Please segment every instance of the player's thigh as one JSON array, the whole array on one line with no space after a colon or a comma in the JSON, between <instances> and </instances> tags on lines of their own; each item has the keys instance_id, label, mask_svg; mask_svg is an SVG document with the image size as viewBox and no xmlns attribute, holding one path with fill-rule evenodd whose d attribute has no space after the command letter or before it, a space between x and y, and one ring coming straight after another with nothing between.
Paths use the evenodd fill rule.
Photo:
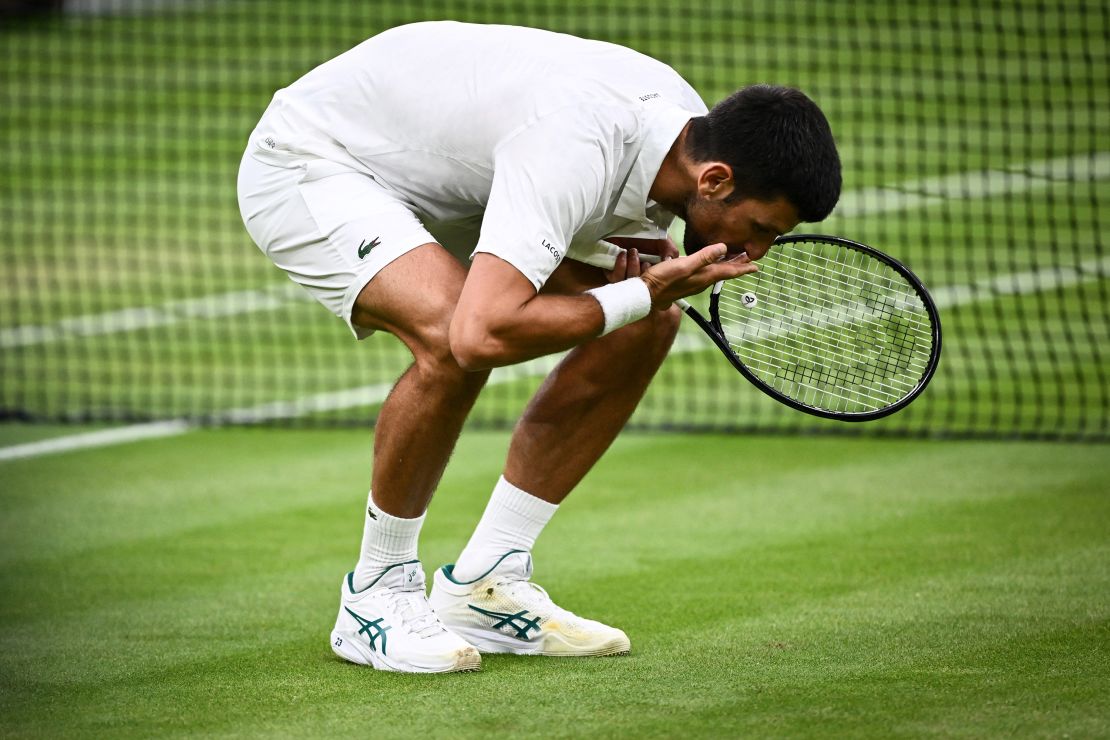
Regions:
<instances>
[{"instance_id":1,"label":"player's thigh","mask_svg":"<svg viewBox=\"0 0 1110 740\"><path fill-rule=\"evenodd\" d=\"M265 254L294 281L346 323L358 339L364 338L379 329L389 330L408 342L412 336L434 342L434 336L448 323L464 277L461 265L442 249L404 201L369 177L321 160L311 160L280 167L257 161L248 154L242 162L239 183L240 206L248 231ZM408 260L409 252L420 252Z\"/></svg>"},{"instance_id":2,"label":"player's thigh","mask_svg":"<svg viewBox=\"0 0 1110 740\"><path fill-rule=\"evenodd\" d=\"M406 252L386 265L362 287L354 303L352 321L357 326L387 331L399 337L417 356L446 357L450 354L449 341L449 326L466 277L466 269L439 243L430 242Z\"/></svg>"}]
</instances>

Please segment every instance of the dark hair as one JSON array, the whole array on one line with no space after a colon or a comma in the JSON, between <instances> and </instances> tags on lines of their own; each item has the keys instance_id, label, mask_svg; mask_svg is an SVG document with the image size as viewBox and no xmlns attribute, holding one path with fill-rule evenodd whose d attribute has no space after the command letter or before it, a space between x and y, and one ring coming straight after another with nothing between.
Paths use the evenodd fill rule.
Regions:
<instances>
[{"instance_id":1,"label":"dark hair","mask_svg":"<svg viewBox=\"0 0 1110 740\"><path fill-rule=\"evenodd\" d=\"M743 88L717 104L706 116L694 118L687 136L687 151L696 161L722 161L733 169L736 191L729 199L754 197L767 200L785 196L798 210L800 219L809 222L823 220L831 211L839 198L841 186L841 165L828 121L816 104L800 91L792 88L760 84Z\"/></svg>"}]
</instances>

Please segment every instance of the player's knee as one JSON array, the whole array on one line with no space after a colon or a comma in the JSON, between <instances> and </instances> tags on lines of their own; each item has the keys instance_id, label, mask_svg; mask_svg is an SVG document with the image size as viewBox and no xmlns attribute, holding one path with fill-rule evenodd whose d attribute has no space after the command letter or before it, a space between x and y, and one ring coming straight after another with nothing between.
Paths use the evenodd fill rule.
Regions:
<instances>
[{"instance_id":1,"label":"player's knee","mask_svg":"<svg viewBox=\"0 0 1110 740\"><path fill-rule=\"evenodd\" d=\"M643 342L651 353L659 356L660 360L668 353L678 332L681 322L682 311L673 304L670 308L662 311L654 311L640 323L643 324Z\"/></svg>"},{"instance_id":2,"label":"player's knee","mask_svg":"<svg viewBox=\"0 0 1110 740\"><path fill-rule=\"evenodd\" d=\"M425 384L441 392L466 395L478 392L484 385L489 376L490 370L474 371L467 371L460 366L451 350L447 325L442 325L424 333L419 347L414 350L415 367Z\"/></svg>"},{"instance_id":3,"label":"player's knee","mask_svg":"<svg viewBox=\"0 0 1110 740\"><path fill-rule=\"evenodd\" d=\"M680 327L683 313L677 305L672 304L669 308L663 311L658 311L653 313L653 317L657 323L657 333L661 338L666 339L668 348L676 336Z\"/></svg>"}]
</instances>

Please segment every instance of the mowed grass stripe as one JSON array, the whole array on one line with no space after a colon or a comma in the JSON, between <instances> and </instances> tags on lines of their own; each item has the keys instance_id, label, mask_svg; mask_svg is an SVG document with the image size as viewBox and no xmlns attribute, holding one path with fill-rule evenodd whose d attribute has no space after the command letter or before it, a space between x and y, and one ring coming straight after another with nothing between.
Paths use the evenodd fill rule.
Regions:
<instances>
[{"instance_id":1,"label":"mowed grass stripe","mask_svg":"<svg viewBox=\"0 0 1110 740\"><path fill-rule=\"evenodd\" d=\"M776 543L814 531L859 530L863 523L873 527L887 518L902 519L920 509L931 510L951 497L965 495L1010 497L1023 491L1045 492L1099 475L1076 462L1065 475L1049 470L1034 476L1020 470L1010 477L995 476L981 490L969 491L953 484L969 474L959 459L962 444L887 443L892 452L865 466L837 457L836 449L851 449L851 443L823 440L810 443L826 457L797 471L786 471L781 457L770 457L738 490L727 475L702 480L695 475L665 496L644 498L645 480L637 477L632 460L639 456L682 458L682 447L655 437L639 437L620 443L607 462L564 509L541 543L552 542L557 551L585 534L603 539L611 528L610 517L621 521L622 529L649 535L708 535L684 544L685 549L708 553ZM84 488L76 497L95 500L98 508L107 509L100 520L86 515L78 501L37 496L31 509L10 508L12 529L28 519L58 524L56 532L23 528L27 539L20 548L9 548L12 572L64 563L75 557L117 563L127 554L180 537L235 541L224 530L243 527L267 533L290 518L313 524L312 516L343 518L360 509L359 483L324 482L309 496L297 488L298 480L285 487L273 485L273 478L261 477L253 484L230 481L225 489L204 481L192 488L181 481L165 486L154 477L135 491L101 490L96 486ZM486 471L468 475L460 493L454 485L437 500L425 538L425 549L449 558L479 515L489 481L496 475L500 448L481 456L490 461ZM935 467L948 471L948 478L933 475L930 491L895 491L889 465L895 454L907 475L919 478ZM196 454L202 456L244 435L231 433L226 437L216 433ZM190 518L165 506L172 499L197 509L200 518ZM254 445L232 447L232 455L254 456ZM50 516L53 505L74 513L68 520ZM171 465L157 465L172 478L181 476ZM619 471L617 485L605 478L607 469ZM116 487L112 472L100 466L111 489ZM435 525L449 515L453 533ZM141 493L145 484L156 482L159 492ZM115 494L124 494L115 507L103 504ZM316 450L302 450L306 459L321 460ZM204 557L190 561L197 569L210 565ZM76 528L92 541L66 535ZM477 435L476 444L500 437ZM843 486L850 467L852 491ZM352 525L349 540L357 540L357 529ZM1013 445L997 445L992 449L1013 450ZM74 463L74 470L83 469L88 461ZM706 438L694 438L692 446L700 446ZM320 536L331 537L340 533L325 530ZM217 468L212 471L222 481L224 471ZM292 477L302 468L294 460ZM43 549L41 541L50 540L54 546ZM631 558L642 558L640 550L632 550ZM271 473L284 478L286 470ZM669 519L668 511L682 515ZM150 460L149 450L139 456ZM130 510L132 519L120 518Z\"/></svg>"},{"instance_id":2,"label":"mowed grass stripe","mask_svg":"<svg viewBox=\"0 0 1110 740\"><path fill-rule=\"evenodd\" d=\"M689 689L669 698L686 709L695 727L710 733L721 725L747 732L776 732L853 735L887 726L891 734L992 735L1028 732L1032 728L1066 734L1098 725L1099 709L1108 706L1097 685L1109 677L1098 650L1105 636L1106 618L1086 613L1098 601L1092 590L1107 586L1105 574L1091 582L1085 568L1104 569L1108 552L1102 547L1066 549L1062 557L1024 558L981 571L973 569L934 574L922 569L895 583L824 598L788 599L784 609L743 619L723 620L692 633L688 650L671 649L676 660L662 662L661 685L672 675ZM775 711L758 695L776 687ZM688 665L713 665L712 676L689 671ZM724 682L733 690L725 700L713 688ZM726 651L734 660L720 661L719 652Z\"/></svg>"},{"instance_id":3,"label":"mowed grass stripe","mask_svg":"<svg viewBox=\"0 0 1110 740\"><path fill-rule=\"evenodd\" d=\"M1085 448L1046 446L1058 463L1077 462L1030 472L1017 468L986 479L968 476L963 443L891 441L875 447L865 460L854 454L855 442L835 439L795 440L784 446L783 437L725 439L726 459L705 465L707 440L719 439L705 436L633 435L622 438L554 521L544 540L561 536L565 522L573 538L584 529L605 533L609 525L597 515L619 517L625 529L662 518L670 531L719 529L721 536L745 539L777 531L796 534L803 525L827 528L832 522L852 516L902 516L907 506L929 506L939 499L967 496L969 484L977 496L1007 495L1011 491L1044 489L1061 481L1097 478L1101 469L1081 465ZM351 431L216 430L181 439L149 441L121 451L85 451L49 461L23 461L8 463L0 563L13 559L19 566L41 557L73 557L90 548L177 535L208 526L306 507L336 508L336 513L361 511L360 495L369 481L371 435ZM433 546L444 516L455 527L472 527L502 466L507 440L501 433L466 433L449 471L444 492L435 499L425 535ZM670 461L676 472L665 495L651 495L660 484L659 461ZM1007 442L973 447L1001 454L1021 448ZM926 491L904 487L907 478L930 481ZM792 457L799 445L810 451L802 461ZM900 499L900 508L881 508ZM465 539L465 532L456 535L456 546Z\"/></svg>"},{"instance_id":4,"label":"mowed grass stripe","mask_svg":"<svg viewBox=\"0 0 1110 740\"><path fill-rule=\"evenodd\" d=\"M509 732L519 735L821 734L976 734L1005 730L1098 729L1106 671L1095 659L1107 624L1106 484L1110 471L1098 447L1082 446L654 436L624 437L558 515L536 548L538 579L571 608L619 623L632 634L636 654L625 660L573 661L488 658L482 675L429 678L381 674L336 663L325 645L339 578L356 553L368 438L355 433L221 430L109 452L91 451L22 467L5 521L26 531L23 553L0 568L4 598L0 726L6 735L262 734L403 736ZM423 552L429 568L458 553L501 466L506 436L478 433L465 438L426 525ZM164 477L134 475L153 462ZM41 524L69 511L50 529Z\"/></svg>"}]
</instances>

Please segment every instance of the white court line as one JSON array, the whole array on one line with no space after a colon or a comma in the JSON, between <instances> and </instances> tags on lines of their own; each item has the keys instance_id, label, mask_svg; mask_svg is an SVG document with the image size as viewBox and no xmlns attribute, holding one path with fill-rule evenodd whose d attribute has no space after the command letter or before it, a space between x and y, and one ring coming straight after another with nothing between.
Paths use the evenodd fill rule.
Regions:
<instances>
[{"instance_id":1,"label":"white court line","mask_svg":"<svg viewBox=\"0 0 1110 740\"><path fill-rule=\"evenodd\" d=\"M1110 255L1101 259L1085 261L1076 267L1057 267L998 276L966 285L944 287L933 292L934 302L942 309L992 299L999 296L1031 293L1059 289L1110 277ZM215 415L210 424L246 424L302 418L313 414L379 404L385 400L393 384L376 384L229 410ZM0 462L137 441L181 435L200 426L182 419L135 425L0 448ZM487 385L498 385L548 374L566 354L561 353L494 370ZM700 332L689 332L678 335L670 354L700 351L712 348L711 341Z\"/></svg>"},{"instance_id":2,"label":"white court line","mask_svg":"<svg viewBox=\"0 0 1110 740\"><path fill-rule=\"evenodd\" d=\"M1047 160L1003 171L990 171L912 182L893 188L847 193L838 211L840 215L863 215L933 204L932 199L979 197L1048 186L1061 180L1110 178L1110 151L1081 157ZM164 325L189 318L226 316L276 308L292 300L305 300L308 296L297 286L287 285L267 291L243 291L166 304L159 308L135 309L70 319L53 326L68 326L70 334L86 336ZM947 308L1002 296L1053 290L1110 277L1110 256L1070 266L1058 266L986 278L967 285L941 287L932 293L938 308ZM371 385L229 410L216 415L211 424L246 424L299 418L318 413L379 404L385 400L393 384ZM179 435L198 427L182 419L134 425L0 448L0 462L76 450ZM562 353L495 370L487 384L496 385L548 374L566 353ZM66 331L48 327L21 327L0 331L0 348L53 341L67 337ZM712 345L700 332L679 334L671 354L703 350ZM869 201L860 194L868 192L878 205L861 211ZM19 332L30 342L18 342L15 334ZM846 199L848 214L843 213Z\"/></svg>"},{"instance_id":3,"label":"white court line","mask_svg":"<svg viewBox=\"0 0 1110 740\"><path fill-rule=\"evenodd\" d=\"M270 421L295 419L318 413L380 404L386 399L394 383L380 383L333 392L318 393L293 400L272 402L229 410L215 415L209 424L217 426L228 424L254 424ZM178 436L203 426L183 419L145 423L61 437L24 444L0 447L0 462L151 439ZM562 353L494 370L487 385L497 385L548 374L566 353Z\"/></svg>"},{"instance_id":4,"label":"white court line","mask_svg":"<svg viewBox=\"0 0 1110 740\"><path fill-rule=\"evenodd\" d=\"M1073 286L1110 277L1110 255L1101 258L1084 261L1077 266L1059 266L1031 271L1026 271L982 279L968 285L945 286L930 292L938 309L953 307L970 303L989 300L995 297L1049 291Z\"/></svg>"},{"instance_id":5,"label":"white court line","mask_svg":"<svg viewBox=\"0 0 1110 740\"><path fill-rule=\"evenodd\" d=\"M386 399L394 384L382 383L306 396L293 400L273 402L229 410L215 415L208 425L239 424L254 424L268 421L296 419L319 413L380 404ZM0 462L113 445L129 442L178 436L203 426L183 419L139 424L0 448ZM559 353L511 366L494 369L486 386L503 384L547 375L567 353ZM671 353L701 350L706 346L698 334L678 336Z\"/></svg>"},{"instance_id":6,"label":"white court line","mask_svg":"<svg viewBox=\"0 0 1110 740\"><path fill-rule=\"evenodd\" d=\"M48 344L69 339L88 337L168 326L193 319L210 319L278 309L298 300L310 301L311 297L300 287L292 283L285 283L267 289L235 291L198 298L173 301L157 306L143 306L67 318L51 324L17 326L0 330L0 349Z\"/></svg>"},{"instance_id":7,"label":"white court line","mask_svg":"<svg viewBox=\"0 0 1110 740\"><path fill-rule=\"evenodd\" d=\"M844 193L833 215L837 217L856 217L929 206L949 200L963 200L1043 189L1062 182L1085 182L1110 179L1110 151L1044 160L1000 169L985 170L905 182L894 186L863 189ZM0 349L41 345L72 339L169 326L194 319L210 319L280 309L294 302L312 301L307 293L291 282L267 289L236 291L197 298L67 318L51 324L18 326L0 329Z\"/></svg>"},{"instance_id":8,"label":"white court line","mask_svg":"<svg viewBox=\"0 0 1110 740\"><path fill-rule=\"evenodd\" d=\"M990 169L906 182L893 186L861 189L844 193L832 215L839 217L856 217L933 206L945 201L984 198L1048 188L1060 182L1090 182L1110 178L1110 152L1099 152L1073 157L1064 157L1012 166L1005 169Z\"/></svg>"},{"instance_id":9,"label":"white court line","mask_svg":"<svg viewBox=\"0 0 1110 740\"><path fill-rule=\"evenodd\" d=\"M180 435L193 428L191 424L183 420L170 420L128 426L60 437L23 444L4 447L0 447L0 461L6 461L40 456L70 451Z\"/></svg>"}]
</instances>

